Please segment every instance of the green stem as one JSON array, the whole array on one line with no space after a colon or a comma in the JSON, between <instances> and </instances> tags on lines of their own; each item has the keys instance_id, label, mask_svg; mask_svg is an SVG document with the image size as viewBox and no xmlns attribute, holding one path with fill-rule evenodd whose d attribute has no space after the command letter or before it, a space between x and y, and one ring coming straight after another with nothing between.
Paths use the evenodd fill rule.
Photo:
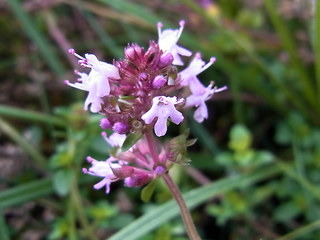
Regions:
<instances>
[{"instance_id":1,"label":"green stem","mask_svg":"<svg viewBox=\"0 0 320 240\"><path fill-rule=\"evenodd\" d=\"M84 232L88 239L93 240L99 240L95 237L94 232L89 223L87 219L83 210L84 210L84 208L82 204L81 198L78 187L76 179L74 179L71 189L71 196L74 206L75 209L80 222L84 230Z\"/></svg>"},{"instance_id":2,"label":"green stem","mask_svg":"<svg viewBox=\"0 0 320 240\"><path fill-rule=\"evenodd\" d=\"M67 218L69 226L68 227L68 236L70 240L76 240L77 238L76 229L75 214L75 210L74 206L73 199L72 197L69 198L68 209L68 213Z\"/></svg>"},{"instance_id":3,"label":"green stem","mask_svg":"<svg viewBox=\"0 0 320 240\"><path fill-rule=\"evenodd\" d=\"M163 178L171 193L175 199L179 207L182 218L187 231L188 235L191 240L199 240L201 239L198 234L193 221L190 213L182 196L180 191L177 186L173 181L169 174L167 173L163 175Z\"/></svg>"}]
</instances>

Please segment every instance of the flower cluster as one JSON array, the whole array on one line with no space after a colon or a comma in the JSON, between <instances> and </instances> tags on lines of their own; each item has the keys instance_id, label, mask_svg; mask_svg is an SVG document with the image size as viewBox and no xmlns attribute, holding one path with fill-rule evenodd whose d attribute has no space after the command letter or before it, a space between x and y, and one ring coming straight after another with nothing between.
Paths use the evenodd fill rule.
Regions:
<instances>
[{"instance_id":1,"label":"flower cluster","mask_svg":"<svg viewBox=\"0 0 320 240\"><path fill-rule=\"evenodd\" d=\"M111 129L115 132L109 138L104 135L105 140L114 148L113 154L106 161L97 161L90 157L86 159L93 165L88 169L84 169L85 173L104 178L95 185L96 190L106 185L108 194L111 182L123 179L126 186L131 187L141 186L166 172L171 164L167 161L173 162L177 160L170 157L178 155L167 146L159 147L152 147L153 142L150 137L150 130L154 129L156 136L160 137L166 135L168 120L178 125L184 120L183 110L195 106L194 120L202 122L209 117L206 102L217 92L223 91L227 87L215 88L212 81L206 88L196 76L216 62L213 56L207 64L202 59L200 53L196 53L189 66L179 72L178 67L184 65L181 56L190 57L193 53L177 44L184 27L185 22L180 20L180 28L175 30L169 29L162 30L162 23L158 23L158 42L151 41L147 50L135 43L128 45L124 50L125 58L118 61L114 60L112 64L100 61L92 54L87 54L83 57L79 55L72 49L68 51L78 58L80 66L90 68L90 73L86 73L75 71L79 78L74 84L66 80L65 84L88 92L84 105L85 111L90 107L90 111L104 116L100 123L101 129ZM142 137L126 152L119 151L127 136L134 134Z\"/></svg>"}]
</instances>

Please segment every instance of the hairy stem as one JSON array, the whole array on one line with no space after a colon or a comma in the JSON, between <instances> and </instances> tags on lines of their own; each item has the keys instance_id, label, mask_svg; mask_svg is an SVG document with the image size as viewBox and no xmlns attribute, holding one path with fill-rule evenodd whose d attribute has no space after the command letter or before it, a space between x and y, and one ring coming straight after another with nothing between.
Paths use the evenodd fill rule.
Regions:
<instances>
[{"instance_id":1,"label":"hairy stem","mask_svg":"<svg viewBox=\"0 0 320 240\"><path fill-rule=\"evenodd\" d=\"M198 234L193 221L190 213L182 196L180 191L177 186L173 181L169 174L167 173L163 175L163 178L166 184L170 190L178 205L180 209L181 215L185 226L189 237L192 240L199 240L201 239Z\"/></svg>"}]
</instances>

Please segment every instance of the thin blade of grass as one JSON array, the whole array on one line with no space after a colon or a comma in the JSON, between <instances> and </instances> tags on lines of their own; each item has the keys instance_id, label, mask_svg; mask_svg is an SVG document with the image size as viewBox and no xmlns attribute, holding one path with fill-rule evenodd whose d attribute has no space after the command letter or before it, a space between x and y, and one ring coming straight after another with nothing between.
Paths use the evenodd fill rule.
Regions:
<instances>
[{"instance_id":1,"label":"thin blade of grass","mask_svg":"<svg viewBox=\"0 0 320 240\"><path fill-rule=\"evenodd\" d=\"M224 193L232 189L244 187L255 184L257 182L274 176L280 172L279 168L274 166L270 166L253 173L236 176L223 179L202 187L193 190L183 195L187 205L191 209L192 209L218 194ZM144 235L173 218L179 216L179 209L175 201L170 199L170 201L154 209L127 226L109 238L109 240L122 240L124 239L129 240L140 239Z\"/></svg>"},{"instance_id":2,"label":"thin blade of grass","mask_svg":"<svg viewBox=\"0 0 320 240\"><path fill-rule=\"evenodd\" d=\"M5 219L1 208L0 209L0 239L3 240L7 240L11 239L9 237L9 233L8 229L6 225Z\"/></svg>"},{"instance_id":3,"label":"thin blade of grass","mask_svg":"<svg viewBox=\"0 0 320 240\"><path fill-rule=\"evenodd\" d=\"M48 123L59 126L63 126L64 127L66 126L66 122L61 119L60 118L41 113L35 112L34 111L21 109L14 107L3 105L0 104L0 116L14 117L23 120L27 120L35 122L39 122Z\"/></svg>"},{"instance_id":4,"label":"thin blade of grass","mask_svg":"<svg viewBox=\"0 0 320 240\"><path fill-rule=\"evenodd\" d=\"M308 191L315 197L319 200L320 200L320 192L316 186L311 183L305 178L296 172L292 166L277 158L276 163L283 171L286 174L297 181L304 189Z\"/></svg>"},{"instance_id":5,"label":"thin blade of grass","mask_svg":"<svg viewBox=\"0 0 320 240\"><path fill-rule=\"evenodd\" d=\"M316 7L315 20L315 24L314 28L315 34L314 46L315 50L315 61L316 73L317 87L318 101L319 104L320 100L320 1L316 1Z\"/></svg>"},{"instance_id":6,"label":"thin blade of grass","mask_svg":"<svg viewBox=\"0 0 320 240\"><path fill-rule=\"evenodd\" d=\"M0 208L4 208L11 207L17 205L36 199L40 197L43 197L53 192L53 189L52 180L49 178L45 179L38 180L5 190L1 191L0 194Z\"/></svg>"},{"instance_id":7,"label":"thin blade of grass","mask_svg":"<svg viewBox=\"0 0 320 240\"><path fill-rule=\"evenodd\" d=\"M118 46L116 42L113 39L103 28L93 15L89 12L85 11L83 11L83 14L84 16L87 20L93 30L99 37L103 43L108 49L115 57L123 57L123 49Z\"/></svg>"},{"instance_id":8,"label":"thin blade of grass","mask_svg":"<svg viewBox=\"0 0 320 240\"><path fill-rule=\"evenodd\" d=\"M1 130L15 142L29 155L36 165L34 166L40 169L37 170L41 170L45 168L47 162L45 157L39 152L25 139L8 123L2 119L0 117L0 130Z\"/></svg>"},{"instance_id":9,"label":"thin blade of grass","mask_svg":"<svg viewBox=\"0 0 320 240\"><path fill-rule=\"evenodd\" d=\"M41 53L43 57L49 66L58 76L62 76L63 72L64 74L64 69L55 53L52 49L49 43L43 35L39 32L35 26L31 17L23 10L21 1L15 0L9 0L11 1L7 1L7 3L11 8L17 19L19 19L23 29L28 37L38 46Z\"/></svg>"},{"instance_id":10,"label":"thin blade of grass","mask_svg":"<svg viewBox=\"0 0 320 240\"><path fill-rule=\"evenodd\" d=\"M297 78L300 82L303 89L303 93L305 97L312 106L316 109L318 109L317 99L315 92L309 77L297 53L297 48L295 45L293 38L290 33L286 25L277 12L277 8L273 0L263 0L266 7L267 12L281 40L283 46L286 50L289 55L290 60L293 67L297 72L298 76Z\"/></svg>"},{"instance_id":11,"label":"thin blade of grass","mask_svg":"<svg viewBox=\"0 0 320 240\"><path fill-rule=\"evenodd\" d=\"M104 3L117 10L124 13L138 17L148 26L151 28L153 28L155 24L159 21L159 18L153 14L146 10L146 8L142 5L136 4L128 1L120 0L115 1L111 0L98 0L103 3Z\"/></svg>"},{"instance_id":12,"label":"thin blade of grass","mask_svg":"<svg viewBox=\"0 0 320 240\"><path fill-rule=\"evenodd\" d=\"M187 116L188 116L188 125L190 128L191 132L198 140L201 144L203 146L207 148L211 153L215 155L219 153L221 151L220 150L212 137L213 136L210 136L207 130L203 125L196 122L193 118L192 114L189 112Z\"/></svg>"},{"instance_id":13,"label":"thin blade of grass","mask_svg":"<svg viewBox=\"0 0 320 240\"><path fill-rule=\"evenodd\" d=\"M316 221L315 221L309 224L299 228L279 238L274 239L277 240L285 240L298 239L298 238L306 235L306 234L314 231L320 229L320 220Z\"/></svg>"}]
</instances>

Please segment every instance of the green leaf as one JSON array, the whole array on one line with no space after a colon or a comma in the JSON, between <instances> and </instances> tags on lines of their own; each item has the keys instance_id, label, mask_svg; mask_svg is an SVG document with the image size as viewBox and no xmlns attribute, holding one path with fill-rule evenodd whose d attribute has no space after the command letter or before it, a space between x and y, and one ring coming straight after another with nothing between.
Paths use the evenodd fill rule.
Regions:
<instances>
[{"instance_id":1,"label":"green leaf","mask_svg":"<svg viewBox=\"0 0 320 240\"><path fill-rule=\"evenodd\" d=\"M126 138L123 144L121 149L123 153L124 152L128 150L142 137L142 133L141 132L139 133L130 133Z\"/></svg>"},{"instance_id":2,"label":"green leaf","mask_svg":"<svg viewBox=\"0 0 320 240\"><path fill-rule=\"evenodd\" d=\"M70 169L61 169L55 173L53 180L53 185L55 190L60 196L64 196L68 194L71 186L74 174L74 172Z\"/></svg>"},{"instance_id":3,"label":"green leaf","mask_svg":"<svg viewBox=\"0 0 320 240\"><path fill-rule=\"evenodd\" d=\"M229 145L230 149L231 149L237 152L242 152L246 151L250 148L252 140L252 137L250 132L244 125L240 124L236 124L236 125L232 127L230 134L230 140Z\"/></svg>"},{"instance_id":4,"label":"green leaf","mask_svg":"<svg viewBox=\"0 0 320 240\"><path fill-rule=\"evenodd\" d=\"M145 202L149 202L154 192L156 183L158 179L154 179L156 180L153 180L146 186L142 189L141 194L141 199Z\"/></svg>"},{"instance_id":5,"label":"green leaf","mask_svg":"<svg viewBox=\"0 0 320 240\"><path fill-rule=\"evenodd\" d=\"M199 188L193 190L183 195L187 205L191 209L192 209L206 201L208 199L236 188L243 187L247 187L254 184L259 181L269 178L279 173L280 169L275 166L269 166L252 173L235 176L223 179ZM179 215L179 209L174 200L172 200L154 209L130 224L109 238L109 240L124 240L122 239L130 240L139 239L143 236L164 223Z\"/></svg>"}]
</instances>

